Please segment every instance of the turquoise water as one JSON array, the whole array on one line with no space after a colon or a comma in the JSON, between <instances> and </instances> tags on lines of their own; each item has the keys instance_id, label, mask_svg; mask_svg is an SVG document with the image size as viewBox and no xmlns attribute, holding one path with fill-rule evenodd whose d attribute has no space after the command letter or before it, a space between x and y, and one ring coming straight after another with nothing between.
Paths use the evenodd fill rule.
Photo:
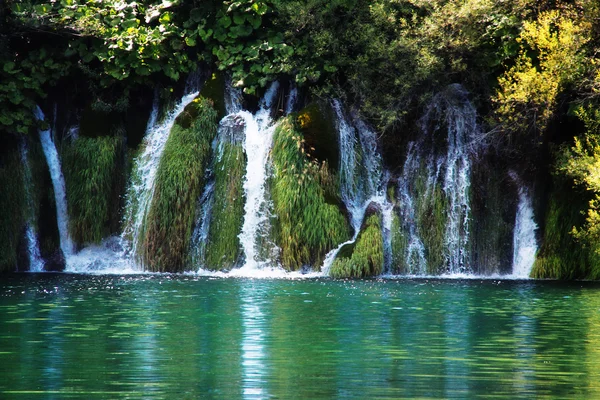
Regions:
<instances>
[{"instance_id":1,"label":"turquoise water","mask_svg":"<svg viewBox=\"0 0 600 400\"><path fill-rule=\"evenodd\" d=\"M0 399L112 398L117 399L159 398L172 399L213 398L231 399L246 398L314 399L320 398L600 398L600 285L583 283L568 284L482 280L371 280L367 281L222 279L164 275L144 276L93 276L38 274L4 276L0 285Z\"/></svg>"}]
</instances>

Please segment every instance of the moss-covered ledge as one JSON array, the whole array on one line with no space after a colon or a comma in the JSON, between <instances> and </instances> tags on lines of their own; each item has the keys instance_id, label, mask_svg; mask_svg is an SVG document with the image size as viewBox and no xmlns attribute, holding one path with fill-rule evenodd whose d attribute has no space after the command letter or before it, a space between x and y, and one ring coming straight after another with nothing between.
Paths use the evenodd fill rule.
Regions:
<instances>
[{"instance_id":1,"label":"moss-covered ledge","mask_svg":"<svg viewBox=\"0 0 600 400\"><path fill-rule=\"evenodd\" d=\"M158 167L154 194L147 218L141 257L146 269L157 272L183 272L187 265L190 243L195 221L197 203L205 183L205 170L209 163L211 152L211 143L217 132L217 114L210 100L198 96L184 111L178 118L171 131Z\"/></svg>"},{"instance_id":2,"label":"moss-covered ledge","mask_svg":"<svg viewBox=\"0 0 600 400\"><path fill-rule=\"evenodd\" d=\"M286 270L296 270L308 265L317 267L321 265L326 253L350 237L349 226L339 206L340 204L336 181L329 168L328 162L315 159L310 155L313 150L305 141L300 125L290 116L280 122L275 132L271 157L273 169L273 174L269 184L276 218L274 222L275 243L281 248L281 263Z\"/></svg>"}]
</instances>

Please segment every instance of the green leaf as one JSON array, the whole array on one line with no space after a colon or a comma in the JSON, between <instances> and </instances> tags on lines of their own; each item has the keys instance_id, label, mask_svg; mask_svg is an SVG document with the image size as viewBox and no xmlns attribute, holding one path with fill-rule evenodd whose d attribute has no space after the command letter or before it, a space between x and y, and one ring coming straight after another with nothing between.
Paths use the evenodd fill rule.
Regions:
<instances>
[{"instance_id":1,"label":"green leaf","mask_svg":"<svg viewBox=\"0 0 600 400\"><path fill-rule=\"evenodd\" d=\"M186 45L190 47L192 47L196 46L196 40L194 38L190 37L186 37L185 40Z\"/></svg>"},{"instance_id":2,"label":"green leaf","mask_svg":"<svg viewBox=\"0 0 600 400\"><path fill-rule=\"evenodd\" d=\"M233 18L233 20L236 25L240 25L244 24L245 20L244 15L242 14L236 13Z\"/></svg>"},{"instance_id":3,"label":"green leaf","mask_svg":"<svg viewBox=\"0 0 600 400\"><path fill-rule=\"evenodd\" d=\"M172 12L166 12L162 14L159 19L160 24L165 25L166 25L171 22L172 22L173 16Z\"/></svg>"},{"instance_id":4,"label":"green leaf","mask_svg":"<svg viewBox=\"0 0 600 400\"><path fill-rule=\"evenodd\" d=\"M264 15L268 10L268 8L266 4L262 2L257 2L253 4L252 5L252 9L259 15Z\"/></svg>"},{"instance_id":5,"label":"green leaf","mask_svg":"<svg viewBox=\"0 0 600 400\"><path fill-rule=\"evenodd\" d=\"M190 11L190 19L197 23L201 22L204 16L201 9L199 8L195 8Z\"/></svg>"},{"instance_id":6,"label":"green leaf","mask_svg":"<svg viewBox=\"0 0 600 400\"><path fill-rule=\"evenodd\" d=\"M15 64L14 62L9 62L5 63L3 68L5 72L9 72L14 68Z\"/></svg>"}]
</instances>

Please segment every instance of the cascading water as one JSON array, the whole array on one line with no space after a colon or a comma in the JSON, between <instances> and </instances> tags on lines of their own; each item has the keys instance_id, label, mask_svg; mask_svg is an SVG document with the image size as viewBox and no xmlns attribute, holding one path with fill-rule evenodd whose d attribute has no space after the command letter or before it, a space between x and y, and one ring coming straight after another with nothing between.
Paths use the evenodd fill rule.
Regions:
<instances>
[{"instance_id":1,"label":"cascading water","mask_svg":"<svg viewBox=\"0 0 600 400\"><path fill-rule=\"evenodd\" d=\"M448 107L446 111L448 128L448 145L445 163L446 170L443 189L448 200L448 218L446 230L447 264L450 272L463 272L468 269L469 257L468 253L469 235L470 200L469 201L470 173L471 169L469 143L472 133L477 129L476 118L476 110L469 102L458 107Z\"/></svg>"},{"instance_id":2,"label":"cascading water","mask_svg":"<svg viewBox=\"0 0 600 400\"><path fill-rule=\"evenodd\" d=\"M402 213L406 230L408 234L408 244L405 256L405 263L410 273L423 274L427 272L427 253L422 230L418 216L419 212L437 202L437 208L443 203L445 219L443 255L444 265L435 265L431 267L452 274L470 272L470 236L470 205L469 192L470 188L471 158L478 149L477 140L480 139L476 110L468 100L466 91L459 85L451 85L446 91L436 96L421 121L421 135L417 141L409 143L407 155L402 176L398 182ZM436 188L441 188L443 195L443 202L436 198ZM445 141L440 144L440 134L445 134ZM446 132L441 132L444 127Z\"/></svg>"},{"instance_id":3,"label":"cascading water","mask_svg":"<svg viewBox=\"0 0 600 400\"><path fill-rule=\"evenodd\" d=\"M519 181L515 174L511 174L514 180L519 183L519 201L516 216L513 237L513 264L512 277L525 279L529 278L536 256L538 248L536 237L536 232L538 227L534 219L532 200L527 189Z\"/></svg>"},{"instance_id":4,"label":"cascading water","mask_svg":"<svg viewBox=\"0 0 600 400\"><path fill-rule=\"evenodd\" d=\"M421 275L426 273L427 265L425 254L425 247L418 233L416 218L416 212L409 186L411 179L411 174L419 169L420 162L418 149L415 143L411 142L408 146L408 150L403 169L403 174L398 181L398 187L399 199L401 203L401 209L403 220L407 228L408 238L407 248L405 258L405 264L407 268L407 273L415 275Z\"/></svg>"},{"instance_id":5,"label":"cascading water","mask_svg":"<svg viewBox=\"0 0 600 400\"><path fill-rule=\"evenodd\" d=\"M258 233L264 229L264 224L268 222L268 206L266 198L266 181L268 177L268 156L271 148L275 126L272 119L272 112L279 86L279 82L274 82L268 89L261 101L259 111L254 115L246 111L239 112L239 116L245 121L245 135L244 148L247 158L246 174L243 186L245 194L244 219L241 232L239 236L245 257L245 265L241 268L245 270L254 270L264 266L265 261L259 258Z\"/></svg>"},{"instance_id":6,"label":"cascading water","mask_svg":"<svg viewBox=\"0 0 600 400\"><path fill-rule=\"evenodd\" d=\"M141 155L137 157L134 163L134 178L131 186L128 191L126 202L125 228L121 237L132 240L130 249L134 259L142 238L145 219L154 194L154 185L159 163L171 130L176 119L193 100L198 96L199 92L195 91L184 95L180 101L170 113L166 116L162 122L157 123L158 105L155 100L143 143L144 149Z\"/></svg>"},{"instance_id":7,"label":"cascading water","mask_svg":"<svg viewBox=\"0 0 600 400\"><path fill-rule=\"evenodd\" d=\"M39 131L42 148L49 168L55 196L57 219L60 241L60 246L68 265L68 259L74 252L74 246L69 235L68 226L69 218L67 210L67 205L65 183L61 169L60 160L54 143L51 137L51 131L48 129ZM38 120L44 121L45 117L41 109L36 106L35 115Z\"/></svg>"},{"instance_id":8,"label":"cascading water","mask_svg":"<svg viewBox=\"0 0 600 400\"><path fill-rule=\"evenodd\" d=\"M385 189L387 185L387 174L383 173L381 156L377 148L377 138L374 132L361 120L355 117L351 120L344 114L342 102L335 100L331 103L336 116L336 126L339 136L340 166L340 182L341 198L350 215L351 223L354 232L352 239L340 245L326 255L322 268L323 274L328 275L332 264L341 248L356 241L367 210L370 204L378 205L382 213L382 219L386 269L388 269L391 258L391 240L390 236L392 213L392 205L386 200Z\"/></svg>"},{"instance_id":9,"label":"cascading water","mask_svg":"<svg viewBox=\"0 0 600 400\"><path fill-rule=\"evenodd\" d=\"M405 255L405 263L408 273L422 275L432 270L453 274L470 272L469 223L471 209L469 195L471 181L471 158L478 150L479 130L476 110L467 98L467 92L459 85L451 85L447 90L437 95L421 120L421 134L418 140L409 143L403 172L398 182L398 189L402 216L404 217L404 230L409 238ZM424 232L422 226L433 218L443 218L443 265L429 265L433 261L428 259L427 245L423 238ZM434 210L441 208L445 211L441 215L433 216ZM443 143L440 137L445 137Z\"/></svg>"},{"instance_id":10,"label":"cascading water","mask_svg":"<svg viewBox=\"0 0 600 400\"><path fill-rule=\"evenodd\" d=\"M297 101L298 95L298 91L294 83L290 84L290 90L286 101L285 114L288 115L294 112Z\"/></svg>"},{"instance_id":11,"label":"cascading water","mask_svg":"<svg viewBox=\"0 0 600 400\"><path fill-rule=\"evenodd\" d=\"M41 256L36 230L35 215L33 200L31 189L33 183L31 169L28 154L28 149L24 140L21 144L21 157L24 173L24 182L26 198L28 218L26 229L27 248L30 272L40 272L44 270L44 266L45 264Z\"/></svg>"}]
</instances>

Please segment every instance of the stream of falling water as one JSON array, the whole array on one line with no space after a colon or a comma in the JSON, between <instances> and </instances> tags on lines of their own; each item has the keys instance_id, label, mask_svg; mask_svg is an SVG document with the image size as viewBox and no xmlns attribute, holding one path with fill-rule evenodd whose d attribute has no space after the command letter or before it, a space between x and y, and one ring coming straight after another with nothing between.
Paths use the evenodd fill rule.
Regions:
<instances>
[{"instance_id":1,"label":"stream of falling water","mask_svg":"<svg viewBox=\"0 0 600 400\"><path fill-rule=\"evenodd\" d=\"M387 176L383 171L381 156L377 148L377 138L374 132L361 120L355 117L351 120L347 117L342 104L339 100L334 100L332 104L336 117L336 126L339 137L340 165L339 164L341 198L349 213L353 232L352 238L348 241L341 244L327 254L323 262L322 271L324 275L328 275L332 264L341 248L356 241L367 210L370 204L375 204L380 208L382 215L382 230L384 245L385 270L389 270L391 259L391 232L392 206L386 198Z\"/></svg>"},{"instance_id":2,"label":"stream of falling water","mask_svg":"<svg viewBox=\"0 0 600 400\"><path fill-rule=\"evenodd\" d=\"M538 227L534 219L532 200L527 189L514 173L511 173L511 177L519 184L519 201L515 220L515 224L513 236L513 262L512 277L522 279L529 279L536 256L538 248L536 233Z\"/></svg>"},{"instance_id":3,"label":"stream of falling water","mask_svg":"<svg viewBox=\"0 0 600 400\"><path fill-rule=\"evenodd\" d=\"M69 218L67 208L67 203L64 177L61 170L60 160L54 143L52 139L50 129L39 131L42 148L49 168L54 191L56 206L57 222L59 233L60 243L60 247L68 265L69 258L74 252L74 246L69 234L68 227ZM44 114L40 108L36 106L35 114L36 118L41 121L45 120Z\"/></svg>"},{"instance_id":4,"label":"stream of falling water","mask_svg":"<svg viewBox=\"0 0 600 400\"><path fill-rule=\"evenodd\" d=\"M161 123L157 123L158 105L155 100L143 144L144 151L135 159L132 184L128 191L126 203L125 226L122 237L131 241L130 256L135 260L135 255L139 250L140 243L143 237L143 230L148 211L153 198L156 175L161 158L170 133L176 119L193 100L198 96L199 92L195 91L184 95L177 105L168 114Z\"/></svg>"},{"instance_id":5,"label":"stream of falling water","mask_svg":"<svg viewBox=\"0 0 600 400\"><path fill-rule=\"evenodd\" d=\"M274 82L268 89L260 103L260 108L254 116L246 110L238 112L245 124L245 140L243 144L247 158L246 173L243 185L245 194L244 215L242 229L239 236L245 258L245 263L241 270L255 270L265 266L265 261L260 258L257 240L259 232L268 221L268 206L266 198L266 181L268 177L268 157L272 144L275 127L272 117L272 112L279 86L279 82Z\"/></svg>"},{"instance_id":6,"label":"stream of falling water","mask_svg":"<svg viewBox=\"0 0 600 400\"><path fill-rule=\"evenodd\" d=\"M434 202L435 190L437 186L442 188L444 199L446 216L444 238L444 264L442 268L448 275L470 273L470 252L469 248L470 234L470 201L469 197L471 168L471 156L477 151L476 142L479 135L476 110L467 98L467 92L459 85L451 85L446 91L436 96L421 121L421 134L418 140L409 143L407 155L402 176L398 182L399 193L404 221L408 235L408 244L405 256L405 262L411 274L423 275L427 273L426 251L417 215L418 209ZM438 134L445 134L446 139L442 150L436 147ZM416 188L419 178L425 187L419 194ZM446 127L445 132L440 132L442 127Z\"/></svg>"},{"instance_id":7,"label":"stream of falling water","mask_svg":"<svg viewBox=\"0 0 600 400\"><path fill-rule=\"evenodd\" d=\"M36 215L33 197L31 193L33 182L27 147L25 141L22 141L21 146L21 157L24 173L24 184L26 197L27 213L26 237L27 241L27 249L29 264L29 272L40 272L44 270L45 263L41 256L37 234L36 223Z\"/></svg>"}]
</instances>

